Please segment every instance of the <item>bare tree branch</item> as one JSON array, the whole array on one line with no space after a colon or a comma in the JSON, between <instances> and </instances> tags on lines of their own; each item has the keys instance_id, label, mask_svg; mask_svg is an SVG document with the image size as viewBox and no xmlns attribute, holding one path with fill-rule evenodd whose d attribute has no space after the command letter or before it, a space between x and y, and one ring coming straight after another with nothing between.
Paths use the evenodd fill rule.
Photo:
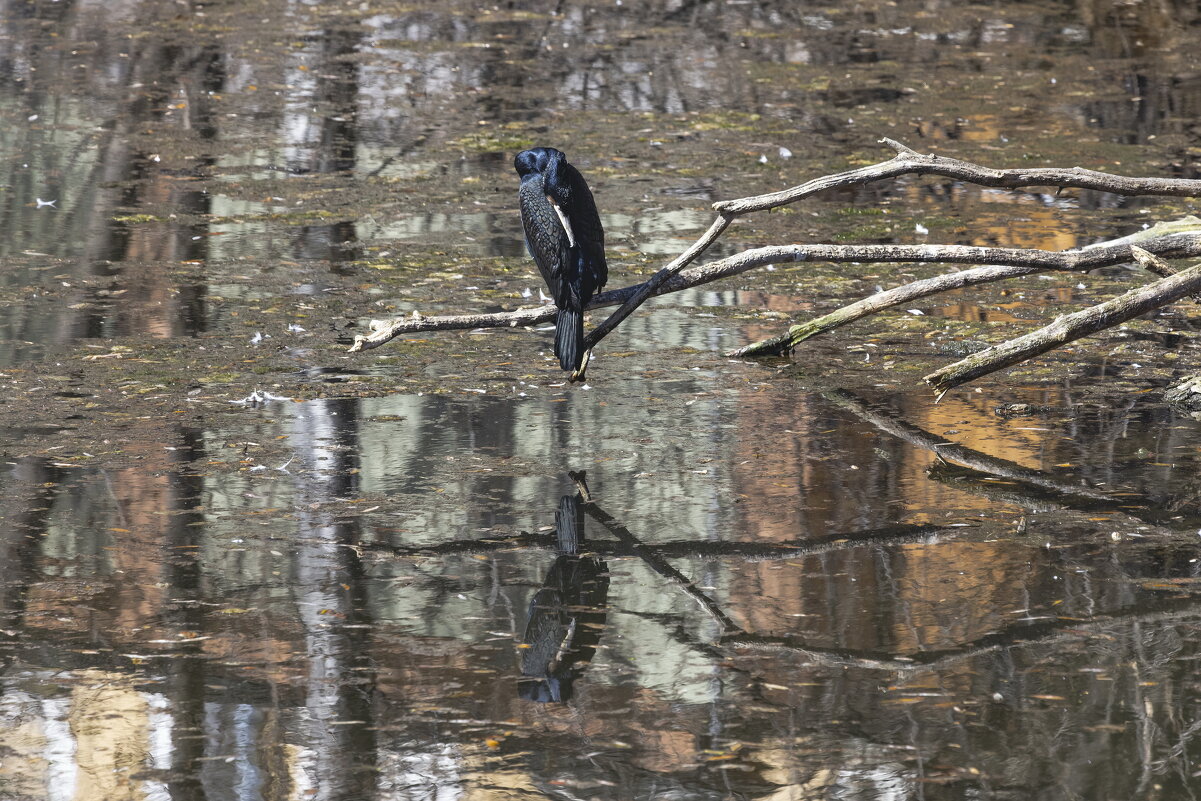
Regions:
<instances>
[{"instance_id":1,"label":"bare tree branch","mask_svg":"<svg viewBox=\"0 0 1201 801\"><path fill-rule=\"evenodd\" d=\"M1051 186L1085 188L1127 195L1165 195L1191 197L1201 196L1201 180L1138 178L1111 175L1078 167L1070 169L1049 168L997 170L933 154L921 154L892 139L886 138L879 140L898 152L890 161L834 175L821 177L781 192L715 203L713 207L719 215L708 231L681 256L659 272L636 294L586 337L585 348L593 347L639 306L655 293L659 286L685 266L717 239L735 217L757 211L770 210L834 188L864 184L908 174L933 174L955 178L990 187Z\"/></svg>"},{"instance_id":2,"label":"bare tree branch","mask_svg":"<svg viewBox=\"0 0 1201 801\"><path fill-rule=\"evenodd\" d=\"M651 295L662 295L695 287L767 265L807 261L843 263L911 262L916 263L963 263L1029 268L1030 272L1047 271L1085 271L1132 261L1131 245L1124 244L1061 252L1040 250L928 244L918 245L802 245L798 244L757 248L684 270L662 282ZM554 318L557 309L548 305L543 307L488 314L400 318L386 322L374 321L370 335L357 335L350 353L375 348L402 334L441 330L463 330L525 326L548 322ZM1143 248L1159 257L1176 258L1201 255L1201 234L1177 233L1141 242ZM638 294L647 283L601 293L591 300L588 309L621 304Z\"/></svg>"},{"instance_id":3,"label":"bare tree branch","mask_svg":"<svg viewBox=\"0 0 1201 801\"><path fill-rule=\"evenodd\" d=\"M872 295L821 317L791 326L785 333L750 344L729 352L728 356L750 356L781 355L810 338L887 309L944 291L1047 271L1044 267L1015 265L1011 266L991 266L956 272L921 280ZM1134 244L1141 243L1160 249L1158 240L1169 234L1197 234L1201 221L1194 217L1187 217L1182 220L1157 223L1153 228L1109 242L1096 243L1067 253L1117 253L1122 245L1130 245L1130 255L1146 269L1164 278L1177 272L1162 259ZM1083 269L1094 269L1086 265Z\"/></svg>"},{"instance_id":4,"label":"bare tree branch","mask_svg":"<svg viewBox=\"0 0 1201 801\"><path fill-rule=\"evenodd\" d=\"M1041 267L1015 266L985 266L912 282L868 297L823 316L789 328L785 333L730 351L727 356L749 356L782 355L803 341L881 311L944 291L1042 272Z\"/></svg>"},{"instance_id":5,"label":"bare tree branch","mask_svg":"<svg viewBox=\"0 0 1201 801\"><path fill-rule=\"evenodd\" d=\"M444 330L467 330L479 328L528 326L553 320L558 311L552 304L532 309L519 309L514 311L497 313L426 317L416 314L411 317L397 318L389 321L371 320L370 333L366 335L357 335L348 352L356 352L375 348L402 334Z\"/></svg>"},{"instance_id":6,"label":"bare tree branch","mask_svg":"<svg viewBox=\"0 0 1201 801\"><path fill-rule=\"evenodd\" d=\"M967 382L1046 352L1067 343L1121 323L1201 290L1201 264L1171 276L1130 291L1114 299L1073 314L1059 317L1051 324L1035 331L981 351L927 375L923 379L941 393Z\"/></svg>"},{"instance_id":7,"label":"bare tree branch","mask_svg":"<svg viewBox=\"0 0 1201 801\"><path fill-rule=\"evenodd\" d=\"M682 254L658 272L642 285L614 312L603 322L586 335L583 346L586 350L592 348L621 322L648 299L658 292L659 288L707 249L725 230L733 219L733 215L719 214L707 231Z\"/></svg>"},{"instance_id":8,"label":"bare tree branch","mask_svg":"<svg viewBox=\"0 0 1201 801\"><path fill-rule=\"evenodd\" d=\"M885 138L880 141L898 151L894 159L866 167L820 178L779 192L715 203L713 208L720 213L737 215L780 207L829 189L865 184L906 174L925 175L939 175L990 187L1009 188L1044 186L1082 188L1124 195L1152 195L1190 197L1201 197L1201 180L1148 178L1119 176L1081 168L1043 168L993 169L940 155L919 153L892 139Z\"/></svg>"},{"instance_id":9,"label":"bare tree branch","mask_svg":"<svg viewBox=\"0 0 1201 801\"><path fill-rule=\"evenodd\" d=\"M687 267L720 237L736 217L793 203L829 189L865 184L906 175L939 175L991 187L1016 188L1028 186L1075 187L1126 195L1201 196L1201 181L1118 176L1080 168L991 169L949 157L919 153L896 141L887 138L880 141L897 151L892 159L871 166L819 178L780 192L715 203L716 219L692 245L644 283L600 294L593 299L588 308L618 305L618 309L585 337L585 348L592 348L650 297L690 288L766 265L811 260L838 262L953 262L988 266L982 270L969 270L892 290L801 326L795 326L787 334L735 351L738 356L780 351L817 334L888 307L939 291L1046 270L1087 270L1131 260L1133 237L1098 247L1063 252L941 245L788 245L753 249L697 267ZM553 306L499 313L373 321L370 334L356 336L351 352L372 349L402 334L425 331L524 326L551 321L557 313ZM1193 230L1138 242L1149 254L1167 258L1201 255L1201 236Z\"/></svg>"}]
</instances>

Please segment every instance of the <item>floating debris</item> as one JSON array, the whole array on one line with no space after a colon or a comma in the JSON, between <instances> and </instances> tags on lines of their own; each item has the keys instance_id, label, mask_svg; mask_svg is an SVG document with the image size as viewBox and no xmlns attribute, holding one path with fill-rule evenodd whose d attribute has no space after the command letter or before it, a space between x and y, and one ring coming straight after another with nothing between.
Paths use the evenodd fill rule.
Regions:
<instances>
[{"instance_id":1,"label":"floating debris","mask_svg":"<svg viewBox=\"0 0 1201 801\"><path fill-rule=\"evenodd\" d=\"M257 407L263 405L267 402L272 401L291 401L291 398L276 395L263 391L255 390L249 395L242 399L228 401L229 404Z\"/></svg>"}]
</instances>

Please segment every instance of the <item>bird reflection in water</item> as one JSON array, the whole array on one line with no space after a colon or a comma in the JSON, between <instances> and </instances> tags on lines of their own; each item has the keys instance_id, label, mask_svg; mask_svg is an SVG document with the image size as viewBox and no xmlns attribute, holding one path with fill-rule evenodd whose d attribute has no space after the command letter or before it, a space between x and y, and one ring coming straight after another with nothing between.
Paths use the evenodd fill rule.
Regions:
<instances>
[{"instance_id":1,"label":"bird reflection in water","mask_svg":"<svg viewBox=\"0 0 1201 801\"><path fill-rule=\"evenodd\" d=\"M587 500L587 490L582 473L572 475L582 491L561 498L556 514L557 557L547 573L542 586L531 601L521 649L521 676L518 686L519 697L530 701L566 703L572 697L574 684L594 655L605 624L609 578L606 564L594 555L582 555L585 541L583 507Z\"/></svg>"}]
</instances>

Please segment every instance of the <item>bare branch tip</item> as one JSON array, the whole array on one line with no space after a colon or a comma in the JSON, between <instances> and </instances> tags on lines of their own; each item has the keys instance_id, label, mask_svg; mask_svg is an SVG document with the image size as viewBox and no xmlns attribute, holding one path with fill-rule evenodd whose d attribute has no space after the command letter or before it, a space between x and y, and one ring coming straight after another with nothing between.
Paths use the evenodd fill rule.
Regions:
<instances>
[{"instance_id":1,"label":"bare branch tip","mask_svg":"<svg viewBox=\"0 0 1201 801\"><path fill-rule=\"evenodd\" d=\"M1131 245L1130 249L1132 257L1143 266L1152 265L1160 267L1168 267L1167 262L1149 251L1137 245Z\"/></svg>"},{"instance_id":2,"label":"bare branch tip","mask_svg":"<svg viewBox=\"0 0 1201 801\"><path fill-rule=\"evenodd\" d=\"M884 144L897 151L897 156L914 156L919 155L918 152L899 142L888 137L884 137L879 140L880 143Z\"/></svg>"}]
</instances>

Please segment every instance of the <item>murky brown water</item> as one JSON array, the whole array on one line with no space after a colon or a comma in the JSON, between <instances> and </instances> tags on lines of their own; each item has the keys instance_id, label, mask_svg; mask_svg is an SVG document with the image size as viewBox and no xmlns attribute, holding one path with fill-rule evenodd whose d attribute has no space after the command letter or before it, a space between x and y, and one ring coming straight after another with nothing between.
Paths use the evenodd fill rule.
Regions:
<instances>
[{"instance_id":1,"label":"murky brown water","mask_svg":"<svg viewBox=\"0 0 1201 801\"><path fill-rule=\"evenodd\" d=\"M536 302L538 278L521 245L511 155L531 143L562 146L591 180L610 238L611 287L636 282L704 230L711 201L767 191L885 157L879 136L995 166L1076 165L1132 174L1196 177L1201 108L1195 3L859 3L844 7L765 2L470 3L179 3L28 0L0 5L0 487L0 799L764 799L1177 799L1201 795L1201 495L1201 424L1163 406L1162 387L1201 364L1185 306L948 396L937 406L917 377L963 352L1130 284L1130 273L1055 277L933 300L916 315L883 315L806 346L790 363L725 360L720 353L932 267L784 266L658 300L605 341L585 388L563 386L544 331L424 334L358 355L344 350L372 316L505 309ZM953 242L1069 249L1193 210L1189 202L1139 200L1082 192L995 192L930 178L862 188L738 222L716 252L785 241Z\"/></svg>"}]
</instances>

